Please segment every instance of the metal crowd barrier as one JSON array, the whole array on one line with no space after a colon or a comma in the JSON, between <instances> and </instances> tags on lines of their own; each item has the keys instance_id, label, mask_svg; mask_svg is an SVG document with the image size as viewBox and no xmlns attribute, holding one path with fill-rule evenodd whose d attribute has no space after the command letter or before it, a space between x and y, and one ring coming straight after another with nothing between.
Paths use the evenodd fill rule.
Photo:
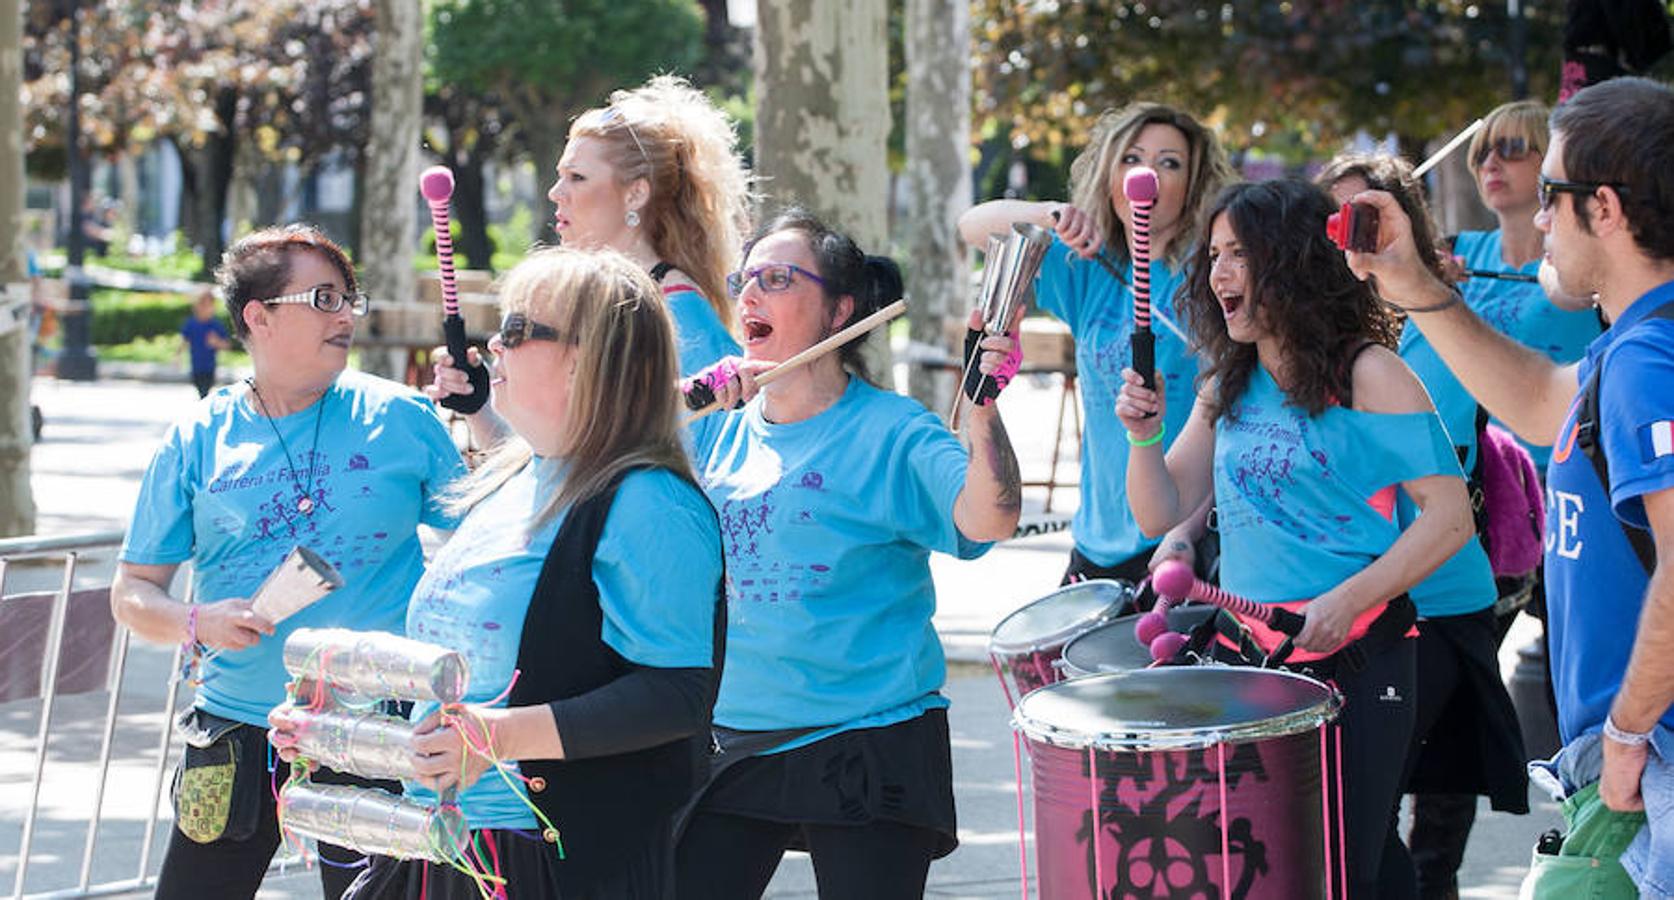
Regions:
<instances>
[{"instance_id":1,"label":"metal crowd barrier","mask_svg":"<svg viewBox=\"0 0 1674 900\"><path fill-rule=\"evenodd\" d=\"M108 584L91 589L75 587L79 561L94 551L118 549L124 536L120 530L51 538L33 537L0 540L0 634L25 644L43 636L38 684L32 684L20 668L28 663L16 646L6 657L17 664L0 673L0 700L39 699L41 704L34 748L33 768L11 896L15 900L103 896L148 888L156 883L156 874L148 874L159 816L157 810L167 773L172 735L172 712L178 697L178 680L170 684L156 748L158 753L141 851L133 877L91 884L97 833L103 815L104 797L131 633L110 619ZM93 804L84 838L78 879L74 887L26 895L23 891L29 871L54 708L60 694L108 691ZM52 559L62 557L62 576L57 590L49 594L6 595L7 576L14 564L23 559ZM99 661L79 639L72 649L71 672L64 669L66 625L74 617L78 631L108 629L104 675L97 676ZM42 603L49 605L45 634L39 635L39 614ZM178 648L171 672L178 669L180 661Z\"/></svg>"}]
</instances>

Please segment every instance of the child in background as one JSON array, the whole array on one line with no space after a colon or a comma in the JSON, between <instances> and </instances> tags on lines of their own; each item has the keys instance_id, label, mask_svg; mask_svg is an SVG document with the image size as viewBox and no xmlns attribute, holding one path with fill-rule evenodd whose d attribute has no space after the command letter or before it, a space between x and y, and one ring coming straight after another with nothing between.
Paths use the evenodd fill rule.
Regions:
<instances>
[{"instance_id":1,"label":"child in background","mask_svg":"<svg viewBox=\"0 0 1674 900\"><path fill-rule=\"evenodd\" d=\"M216 316L216 301L212 291L205 290L196 299L192 314L181 327L180 332L185 349L189 351L191 380L202 399L215 385L218 351L232 347L229 335Z\"/></svg>"}]
</instances>

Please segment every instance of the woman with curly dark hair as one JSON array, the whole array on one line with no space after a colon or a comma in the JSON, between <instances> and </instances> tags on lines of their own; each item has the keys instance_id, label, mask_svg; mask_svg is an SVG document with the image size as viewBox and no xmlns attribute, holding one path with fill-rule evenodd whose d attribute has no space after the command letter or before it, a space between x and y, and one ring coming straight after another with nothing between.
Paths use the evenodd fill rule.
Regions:
<instances>
[{"instance_id":1,"label":"woman with curly dark hair","mask_svg":"<svg viewBox=\"0 0 1674 900\"><path fill-rule=\"evenodd\" d=\"M1395 322L1371 289L1355 278L1324 232L1333 205L1323 191L1300 181L1286 180L1228 187L1212 206L1180 300L1205 363L1197 401L1184 429L1164 456L1162 384L1150 391L1129 371L1116 411L1129 433L1127 488L1137 522L1147 534L1172 528L1213 492L1222 536L1221 581L1226 590L1285 607L1306 618L1287 666L1335 684L1346 701L1339 722L1347 897L1412 897L1415 891L1411 863L1392 826L1415 709L1414 607L1405 593L1460 548L1472 530L1463 476L1446 432L1420 382L1394 352ZM1397 493L1404 493L1422 513L1404 530L1393 514ZM1253 620L1244 621L1256 642L1272 652L1283 637Z\"/></svg>"}]
</instances>

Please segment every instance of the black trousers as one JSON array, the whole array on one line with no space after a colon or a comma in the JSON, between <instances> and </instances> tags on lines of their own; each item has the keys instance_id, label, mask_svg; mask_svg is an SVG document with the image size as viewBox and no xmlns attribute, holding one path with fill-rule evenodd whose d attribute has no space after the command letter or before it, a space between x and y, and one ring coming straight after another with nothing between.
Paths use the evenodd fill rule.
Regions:
<instances>
[{"instance_id":1,"label":"black trousers","mask_svg":"<svg viewBox=\"0 0 1674 900\"><path fill-rule=\"evenodd\" d=\"M1407 752L1416 718L1416 640L1402 639L1366 659L1365 666L1357 671L1340 665L1334 680L1345 701L1339 720L1342 745L1342 772L1333 772L1333 792L1338 782L1344 786L1343 808L1349 900L1410 900L1417 895L1412 861L1399 836L1396 821Z\"/></svg>"},{"instance_id":2,"label":"black trousers","mask_svg":"<svg viewBox=\"0 0 1674 900\"><path fill-rule=\"evenodd\" d=\"M214 388L216 379L216 370L211 369L206 371L198 371L194 370L191 374L191 380L199 395L200 399L204 398Z\"/></svg>"},{"instance_id":3,"label":"black trousers","mask_svg":"<svg viewBox=\"0 0 1674 900\"><path fill-rule=\"evenodd\" d=\"M682 900L747 900L761 897L792 840L801 835L812 857L820 900L919 900L924 894L929 866L940 838L933 830L885 821L853 826L791 824L700 810L690 822L677 850L677 896Z\"/></svg>"},{"instance_id":4,"label":"black trousers","mask_svg":"<svg viewBox=\"0 0 1674 900\"><path fill-rule=\"evenodd\" d=\"M1095 579L1116 579L1136 584L1144 579L1149 573L1148 567L1153 551L1149 549L1111 566L1099 566L1072 548L1069 562L1060 585Z\"/></svg>"},{"instance_id":5,"label":"black trousers","mask_svg":"<svg viewBox=\"0 0 1674 900\"><path fill-rule=\"evenodd\" d=\"M163 862L156 894L157 900L236 900L255 897L281 839L274 788L285 779L284 764L270 756L264 728L243 724L241 766L258 767L265 772L271 757L281 767L276 778L265 774L260 793L260 816L254 835L243 841L222 840L200 845L174 828ZM327 844L319 844L319 872L326 900L337 900L366 865L366 858L351 850ZM398 793L401 787L396 782L374 781L321 768L311 777L318 783L376 787Z\"/></svg>"}]
</instances>

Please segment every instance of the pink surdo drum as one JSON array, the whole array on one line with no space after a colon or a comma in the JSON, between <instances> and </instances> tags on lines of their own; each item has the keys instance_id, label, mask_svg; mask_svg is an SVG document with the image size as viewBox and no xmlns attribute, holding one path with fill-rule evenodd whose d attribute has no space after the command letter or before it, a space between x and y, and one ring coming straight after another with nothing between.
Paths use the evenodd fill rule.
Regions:
<instances>
[{"instance_id":1,"label":"pink surdo drum","mask_svg":"<svg viewBox=\"0 0 1674 900\"><path fill-rule=\"evenodd\" d=\"M1339 845L1323 786L1324 731L1341 706L1338 694L1317 681L1288 672L1220 666L1194 666L1091 675L1054 684L1026 696L1014 711L1014 725L1028 745L1032 768L1040 900L1151 898L1307 900L1327 896L1327 861Z\"/></svg>"},{"instance_id":2,"label":"pink surdo drum","mask_svg":"<svg viewBox=\"0 0 1674 900\"><path fill-rule=\"evenodd\" d=\"M989 653L1010 705L1029 692L1062 679L1060 661L1063 649L1073 638L1116 617L1131 608L1135 591L1132 585L1121 581L1098 579L1067 585L1018 609L1001 620L991 633Z\"/></svg>"}]
</instances>

